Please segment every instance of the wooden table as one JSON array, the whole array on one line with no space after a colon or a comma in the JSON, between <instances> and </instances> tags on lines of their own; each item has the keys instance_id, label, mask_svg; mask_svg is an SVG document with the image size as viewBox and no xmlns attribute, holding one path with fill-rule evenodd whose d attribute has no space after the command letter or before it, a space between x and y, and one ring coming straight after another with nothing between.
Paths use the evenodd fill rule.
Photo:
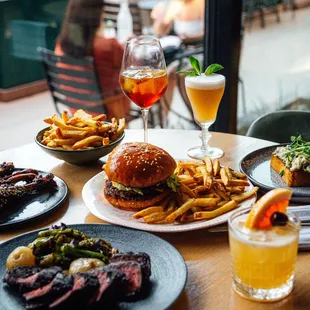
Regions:
<instances>
[{"instance_id":1,"label":"wooden table","mask_svg":"<svg viewBox=\"0 0 310 310\"><path fill-rule=\"evenodd\" d=\"M310 309L310 253L299 253L297 261L296 278L293 294L280 302L268 304L248 301L240 297L232 291L230 258L227 233L210 233L206 229L192 232L173 234L160 234L158 235L176 247L182 255L188 267L188 281L184 291L171 309L247 310L273 309L286 310ZM37 221L22 228L0 232L0 243L21 233L62 222L69 224L78 223L100 223L104 222L89 213L81 197L82 188L87 181L101 170L102 162L88 166L73 166L51 157L42 151L35 143L17 148L8 150L0 153L0 161L13 161L16 167L30 167L52 172L66 181L70 191L69 201L62 207L47 217ZM222 163L237 169L241 158L248 153L259 148L273 144L267 141L240 136L227 134L214 133L210 144L221 147L225 152L225 156L221 159ZM150 130L149 137L149 142L162 147L172 154L175 158L184 159L188 148L200 144L199 131L161 130ZM127 130L125 141L141 141L143 137L142 130Z\"/></svg>"}]
</instances>

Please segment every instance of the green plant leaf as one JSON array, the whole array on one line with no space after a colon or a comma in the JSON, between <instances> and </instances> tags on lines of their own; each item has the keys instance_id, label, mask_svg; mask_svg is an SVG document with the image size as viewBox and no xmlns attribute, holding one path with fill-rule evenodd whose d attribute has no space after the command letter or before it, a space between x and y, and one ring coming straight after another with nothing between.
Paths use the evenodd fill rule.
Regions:
<instances>
[{"instance_id":1,"label":"green plant leaf","mask_svg":"<svg viewBox=\"0 0 310 310\"><path fill-rule=\"evenodd\" d=\"M278 174L282 177L284 174L284 170L281 170L282 171Z\"/></svg>"},{"instance_id":2,"label":"green plant leaf","mask_svg":"<svg viewBox=\"0 0 310 310\"><path fill-rule=\"evenodd\" d=\"M202 68L200 63L198 59L192 56L190 56L190 62L192 67L195 71L198 74L196 75L200 75L202 71Z\"/></svg>"},{"instance_id":3,"label":"green plant leaf","mask_svg":"<svg viewBox=\"0 0 310 310\"><path fill-rule=\"evenodd\" d=\"M222 65L218 64L212 64L210 65L209 65L205 71L206 76L207 75L210 75L218 71L223 69L224 67Z\"/></svg>"}]
</instances>

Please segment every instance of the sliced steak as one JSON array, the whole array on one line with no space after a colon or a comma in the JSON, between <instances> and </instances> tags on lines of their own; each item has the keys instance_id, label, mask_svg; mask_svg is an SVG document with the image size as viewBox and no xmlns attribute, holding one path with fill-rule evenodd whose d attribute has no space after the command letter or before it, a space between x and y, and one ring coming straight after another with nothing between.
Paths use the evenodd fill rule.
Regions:
<instances>
[{"instance_id":1,"label":"sliced steak","mask_svg":"<svg viewBox=\"0 0 310 310\"><path fill-rule=\"evenodd\" d=\"M143 277L148 280L151 275L151 264L150 257L147 253L141 252L133 253L135 252L125 252L123 253L115 254L109 259L110 263L122 262L131 261L137 262L141 265Z\"/></svg>"},{"instance_id":2,"label":"sliced steak","mask_svg":"<svg viewBox=\"0 0 310 310\"><path fill-rule=\"evenodd\" d=\"M126 295L133 295L139 293L142 289L143 282L142 269L141 265L137 262L130 261L126 262L123 262L113 263L106 266L109 270L117 270L123 272L126 276L128 282L127 283Z\"/></svg>"},{"instance_id":3,"label":"sliced steak","mask_svg":"<svg viewBox=\"0 0 310 310\"><path fill-rule=\"evenodd\" d=\"M23 293L29 291L34 290L43 286L49 283L54 279L56 275L62 271L63 270L59 267L56 266L44 269L28 277L24 278L20 278L16 279L16 285L19 291Z\"/></svg>"},{"instance_id":4,"label":"sliced steak","mask_svg":"<svg viewBox=\"0 0 310 310\"><path fill-rule=\"evenodd\" d=\"M68 309L86 309L90 299L99 286L99 282L97 276L93 274L89 273L77 273L74 277L74 281L72 289L67 292L63 295L55 300L54 302L49 305L49 309L55 309L59 310L64 309L70 310Z\"/></svg>"},{"instance_id":5,"label":"sliced steak","mask_svg":"<svg viewBox=\"0 0 310 310\"><path fill-rule=\"evenodd\" d=\"M41 271L41 268L37 267L29 266L17 266L19 267L15 267L10 270L7 270L4 276L3 281L5 283L12 286L16 286L18 285L17 281L19 280L17 279L23 279L31 276Z\"/></svg>"},{"instance_id":6,"label":"sliced steak","mask_svg":"<svg viewBox=\"0 0 310 310\"><path fill-rule=\"evenodd\" d=\"M47 304L53 301L64 294L68 291L73 288L73 278L71 275L67 275L62 273L58 273L54 279L48 284L35 290L25 293L23 296L27 302L26 308L33 309L40 308L40 304ZM37 303L37 307L35 306Z\"/></svg>"},{"instance_id":7,"label":"sliced steak","mask_svg":"<svg viewBox=\"0 0 310 310\"><path fill-rule=\"evenodd\" d=\"M107 303L111 305L123 297L126 292L127 284L128 286L127 280L125 274L119 271L115 270L106 269L106 267L94 269L88 272L98 277L99 282L99 286L97 290L93 295L89 301L89 305L102 305Z\"/></svg>"}]
</instances>

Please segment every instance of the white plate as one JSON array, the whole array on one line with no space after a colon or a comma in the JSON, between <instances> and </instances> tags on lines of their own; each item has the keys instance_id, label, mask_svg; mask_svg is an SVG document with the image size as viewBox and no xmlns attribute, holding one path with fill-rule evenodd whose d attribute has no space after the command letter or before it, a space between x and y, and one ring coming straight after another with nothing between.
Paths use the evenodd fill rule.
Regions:
<instances>
[{"instance_id":1,"label":"white plate","mask_svg":"<svg viewBox=\"0 0 310 310\"><path fill-rule=\"evenodd\" d=\"M224 214L214 219L181 224L177 223L169 224L146 224L143 219L137 220L132 218L132 216L135 212L121 210L112 206L105 198L103 193L103 189L105 181L105 172L101 172L96 175L85 184L82 191L82 196L86 205L92 214L101 219L114 224L136 229L154 232L164 232L168 233L189 231L212 227L226 222L233 211ZM256 196L241 203L239 209L252 206L256 200ZM247 189L253 188L252 183Z\"/></svg>"}]
</instances>

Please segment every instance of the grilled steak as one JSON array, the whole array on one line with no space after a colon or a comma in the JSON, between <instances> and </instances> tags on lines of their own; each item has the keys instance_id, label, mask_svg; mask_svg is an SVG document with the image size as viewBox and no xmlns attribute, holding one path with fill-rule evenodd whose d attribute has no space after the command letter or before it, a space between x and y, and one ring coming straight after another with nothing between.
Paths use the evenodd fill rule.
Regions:
<instances>
[{"instance_id":1,"label":"grilled steak","mask_svg":"<svg viewBox=\"0 0 310 310\"><path fill-rule=\"evenodd\" d=\"M10 270L7 270L4 276L3 282L8 284L9 285L13 286L17 286L17 280L19 279L23 279L31 276L41 271L41 268L37 267L27 266L17 266Z\"/></svg>"},{"instance_id":2,"label":"grilled steak","mask_svg":"<svg viewBox=\"0 0 310 310\"><path fill-rule=\"evenodd\" d=\"M10 284L14 286L21 292L25 292L39 288L51 282L57 274L58 273L62 271L63 270L59 267L54 266L50 268L44 269L27 277L23 278L16 278L14 283Z\"/></svg>"},{"instance_id":3,"label":"grilled steak","mask_svg":"<svg viewBox=\"0 0 310 310\"><path fill-rule=\"evenodd\" d=\"M39 308L45 304L46 305L64 294L72 288L73 284L73 278L71 275L67 275L62 273L58 273L54 279L50 283L35 290L25 293L23 296L27 302L26 309L35 309Z\"/></svg>"},{"instance_id":4,"label":"grilled steak","mask_svg":"<svg viewBox=\"0 0 310 310\"><path fill-rule=\"evenodd\" d=\"M127 280L126 295L133 295L141 291L143 283L142 268L140 264L136 262L130 261L126 261L124 262L120 262L107 265L108 270L117 270L123 272L126 276Z\"/></svg>"},{"instance_id":5,"label":"grilled steak","mask_svg":"<svg viewBox=\"0 0 310 310\"><path fill-rule=\"evenodd\" d=\"M123 296L125 295L127 286L128 285L127 280L125 274L119 271L115 270L110 270L105 267L99 268L89 271L98 278L99 282L99 286L97 290L93 295L89 301L89 305L102 305L107 303L112 304Z\"/></svg>"},{"instance_id":6,"label":"grilled steak","mask_svg":"<svg viewBox=\"0 0 310 310\"><path fill-rule=\"evenodd\" d=\"M131 261L136 262L138 262L141 266L142 270L142 274L145 279L149 279L151 275L151 264L150 257L147 253L141 252L133 253L135 252L123 252L125 253L121 253L113 255L110 259L110 263L123 262Z\"/></svg>"},{"instance_id":7,"label":"grilled steak","mask_svg":"<svg viewBox=\"0 0 310 310\"><path fill-rule=\"evenodd\" d=\"M82 310L86 309L90 299L99 286L99 282L97 276L88 272L89 273L77 273L74 278L73 288L67 292L63 295L57 299L51 304L49 305L49 309L53 309L58 310L62 309L66 310L71 309L82 309Z\"/></svg>"}]
</instances>

